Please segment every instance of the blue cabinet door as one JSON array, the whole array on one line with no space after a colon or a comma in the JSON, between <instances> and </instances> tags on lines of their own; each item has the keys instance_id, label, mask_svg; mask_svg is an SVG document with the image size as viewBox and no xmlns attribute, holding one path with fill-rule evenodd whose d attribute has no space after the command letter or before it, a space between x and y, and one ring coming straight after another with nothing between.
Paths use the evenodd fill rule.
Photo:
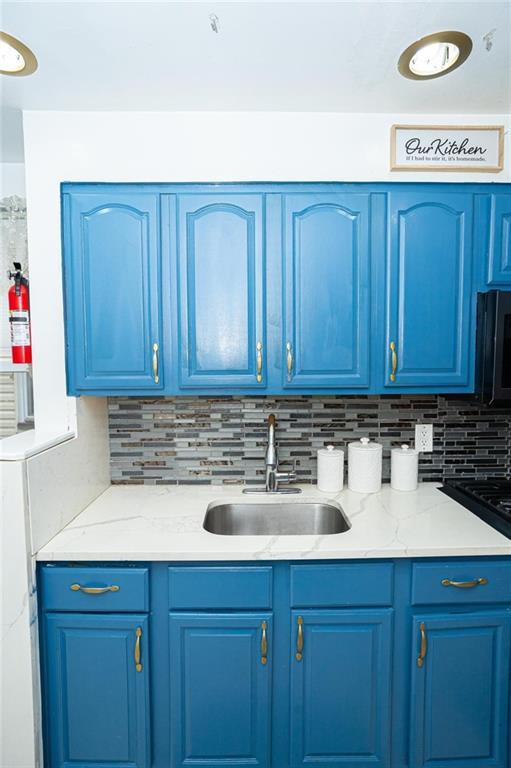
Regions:
<instances>
[{"instance_id":1,"label":"blue cabinet door","mask_svg":"<svg viewBox=\"0 0 511 768\"><path fill-rule=\"evenodd\" d=\"M321 389L363 388L369 386L370 290L370 231L368 194L324 193L318 194L285 195L283 199L283 318L281 364L283 388Z\"/></svg>"},{"instance_id":2,"label":"blue cabinet door","mask_svg":"<svg viewBox=\"0 0 511 768\"><path fill-rule=\"evenodd\" d=\"M269 765L271 706L271 687L272 636L270 614L170 614L170 672L171 702L170 723L172 767L197 765L203 768L250 765L265 768Z\"/></svg>"},{"instance_id":3,"label":"blue cabinet door","mask_svg":"<svg viewBox=\"0 0 511 768\"><path fill-rule=\"evenodd\" d=\"M113 393L131 393L162 390L164 385L161 328L161 292L159 238L159 206L157 194L115 189L104 193L72 192L63 195L65 300L67 343L68 388L71 394L84 392Z\"/></svg>"},{"instance_id":4,"label":"blue cabinet door","mask_svg":"<svg viewBox=\"0 0 511 768\"><path fill-rule=\"evenodd\" d=\"M453 390L470 391L473 378L473 323L474 301L472 294L472 195L438 191L406 191L389 193L389 223L390 251L387 266L385 369L385 387L409 390L417 388L439 392Z\"/></svg>"},{"instance_id":5,"label":"blue cabinet door","mask_svg":"<svg viewBox=\"0 0 511 768\"><path fill-rule=\"evenodd\" d=\"M390 766L389 754L390 744L391 707L390 702L392 609L373 610L328 610L292 612L291 695L291 767L296 768L311 764L333 768L362 768Z\"/></svg>"},{"instance_id":6,"label":"blue cabinet door","mask_svg":"<svg viewBox=\"0 0 511 768\"><path fill-rule=\"evenodd\" d=\"M496 193L491 195L489 242L489 260L488 283L492 285L511 285L511 194Z\"/></svg>"},{"instance_id":7,"label":"blue cabinet door","mask_svg":"<svg viewBox=\"0 0 511 768\"><path fill-rule=\"evenodd\" d=\"M180 388L265 388L267 376L267 358L265 320L265 251L262 194L247 194L183 195L178 196L178 281Z\"/></svg>"},{"instance_id":8,"label":"blue cabinet door","mask_svg":"<svg viewBox=\"0 0 511 768\"><path fill-rule=\"evenodd\" d=\"M510 689L510 634L511 618L509 611L481 612L471 614L415 616L413 624L412 660L410 768L490 768L508 768L509 699ZM424 659L421 667L418 661L422 649Z\"/></svg>"},{"instance_id":9,"label":"blue cabinet door","mask_svg":"<svg viewBox=\"0 0 511 768\"><path fill-rule=\"evenodd\" d=\"M118 768L144 768L149 766L150 725L149 714L147 617L142 615L109 615L49 614L44 617L45 637L46 722L49 741L47 747L48 765L52 768L96 768L100 766L114 766ZM136 657L137 646L140 651L140 665L137 672Z\"/></svg>"}]
</instances>

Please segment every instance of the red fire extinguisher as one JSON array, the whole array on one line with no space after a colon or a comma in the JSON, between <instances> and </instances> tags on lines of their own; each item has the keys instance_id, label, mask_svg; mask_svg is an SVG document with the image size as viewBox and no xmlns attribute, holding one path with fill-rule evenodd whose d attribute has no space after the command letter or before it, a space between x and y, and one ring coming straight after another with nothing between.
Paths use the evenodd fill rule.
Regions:
<instances>
[{"instance_id":1,"label":"red fire extinguisher","mask_svg":"<svg viewBox=\"0 0 511 768\"><path fill-rule=\"evenodd\" d=\"M11 343L12 363L27 364L32 363L30 320L28 280L23 275L20 263L14 262L14 272L8 271L8 278L15 281L8 291L9 317L11 333Z\"/></svg>"}]
</instances>

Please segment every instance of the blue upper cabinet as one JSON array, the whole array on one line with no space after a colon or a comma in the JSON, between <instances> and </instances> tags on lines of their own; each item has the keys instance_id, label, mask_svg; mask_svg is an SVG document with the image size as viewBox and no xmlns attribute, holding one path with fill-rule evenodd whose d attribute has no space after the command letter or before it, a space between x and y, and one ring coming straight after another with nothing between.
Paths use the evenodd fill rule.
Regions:
<instances>
[{"instance_id":1,"label":"blue upper cabinet","mask_svg":"<svg viewBox=\"0 0 511 768\"><path fill-rule=\"evenodd\" d=\"M179 388L265 389L267 380L267 358L265 320L265 256L263 195L257 194L178 195L178 223L179 237L177 247L178 312L179 382Z\"/></svg>"},{"instance_id":2,"label":"blue upper cabinet","mask_svg":"<svg viewBox=\"0 0 511 768\"><path fill-rule=\"evenodd\" d=\"M148 618L142 615L112 615L46 614L45 619L45 670L48 741L46 765L50 768L109 768L150 768L149 678L149 652L147 634ZM140 664L136 666L137 646L140 652Z\"/></svg>"},{"instance_id":3,"label":"blue upper cabinet","mask_svg":"<svg viewBox=\"0 0 511 768\"><path fill-rule=\"evenodd\" d=\"M370 253L369 194L319 193L317 194L285 195L283 199L283 297L281 363L283 389L298 388L303 390L364 388L369 386L370 290Z\"/></svg>"},{"instance_id":4,"label":"blue upper cabinet","mask_svg":"<svg viewBox=\"0 0 511 768\"><path fill-rule=\"evenodd\" d=\"M170 614L170 731L173 768L182 768L196 765L204 768L250 766L265 768L270 765L271 688L273 647L270 614Z\"/></svg>"},{"instance_id":5,"label":"blue upper cabinet","mask_svg":"<svg viewBox=\"0 0 511 768\"><path fill-rule=\"evenodd\" d=\"M491 195L491 204L489 238L489 260L488 281L489 285L511 285L511 194L496 193Z\"/></svg>"},{"instance_id":6,"label":"blue upper cabinet","mask_svg":"<svg viewBox=\"0 0 511 768\"><path fill-rule=\"evenodd\" d=\"M414 621L411 697L410 768L469 768L508 768L508 739L510 679L510 631L511 621L509 610L472 613L415 616Z\"/></svg>"},{"instance_id":7,"label":"blue upper cabinet","mask_svg":"<svg viewBox=\"0 0 511 768\"><path fill-rule=\"evenodd\" d=\"M307 765L353 768L390 767L391 687L392 609L375 610L345 610L293 611L292 618L293 651L291 681L291 768L300 768Z\"/></svg>"},{"instance_id":8,"label":"blue upper cabinet","mask_svg":"<svg viewBox=\"0 0 511 768\"><path fill-rule=\"evenodd\" d=\"M405 191L390 191L389 196L389 248L386 283L385 387L409 392L419 387L421 391L470 391L473 377L473 352L472 239L472 194L412 188Z\"/></svg>"},{"instance_id":9,"label":"blue upper cabinet","mask_svg":"<svg viewBox=\"0 0 511 768\"><path fill-rule=\"evenodd\" d=\"M64 194L64 260L68 387L70 394L85 392L101 394L114 393L134 394L162 390L164 385L163 373L161 291L159 239L159 204L158 195L119 186L100 193L76 190Z\"/></svg>"}]
</instances>

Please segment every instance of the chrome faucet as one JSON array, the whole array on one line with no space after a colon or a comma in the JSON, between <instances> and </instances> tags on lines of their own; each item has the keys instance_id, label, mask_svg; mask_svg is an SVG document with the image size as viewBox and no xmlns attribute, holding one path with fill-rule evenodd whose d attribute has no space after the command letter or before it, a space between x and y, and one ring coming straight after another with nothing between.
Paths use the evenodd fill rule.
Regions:
<instances>
[{"instance_id":1,"label":"chrome faucet","mask_svg":"<svg viewBox=\"0 0 511 768\"><path fill-rule=\"evenodd\" d=\"M245 488L242 492L247 494L256 493L294 494L302 492L300 488L292 487L280 488L279 483L290 483L296 480L296 471L284 472L279 471L277 447L275 440L275 433L276 419L274 414L270 414L268 418L268 439L265 457L266 475L264 488Z\"/></svg>"}]
</instances>

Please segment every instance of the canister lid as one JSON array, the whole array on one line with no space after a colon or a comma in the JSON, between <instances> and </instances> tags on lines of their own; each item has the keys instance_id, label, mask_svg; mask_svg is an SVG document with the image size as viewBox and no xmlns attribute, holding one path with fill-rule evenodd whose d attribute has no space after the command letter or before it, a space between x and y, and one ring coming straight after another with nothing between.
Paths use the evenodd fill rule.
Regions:
<instances>
[{"instance_id":1,"label":"canister lid","mask_svg":"<svg viewBox=\"0 0 511 768\"><path fill-rule=\"evenodd\" d=\"M407 444L402 444L401 446L392 449L392 453L393 453L405 456L407 455L413 457L417 456L418 451L412 448Z\"/></svg>"},{"instance_id":2,"label":"canister lid","mask_svg":"<svg viewBox=\"0 0 511 768\"><path fill-rule=\"evenodd\" d=\"M340 449L336 449L333 445L329 445L324 448L317 451L318 455L325 456L333 457L333 456L337 457L343 455L343 451Z\"/></svg>"},{"instance_id":3,"label":"canister lid","mask_svg":"<svg viewBox=\"0 0 511 768\"><path fill-rule=\"evenodd\" d=\"M371 442L369 438L364 437L357 441L353 442L349 444L350 447L357 450L375 450L379 451L382 445L376 442Z\"/></svg>"}]
</instances>

